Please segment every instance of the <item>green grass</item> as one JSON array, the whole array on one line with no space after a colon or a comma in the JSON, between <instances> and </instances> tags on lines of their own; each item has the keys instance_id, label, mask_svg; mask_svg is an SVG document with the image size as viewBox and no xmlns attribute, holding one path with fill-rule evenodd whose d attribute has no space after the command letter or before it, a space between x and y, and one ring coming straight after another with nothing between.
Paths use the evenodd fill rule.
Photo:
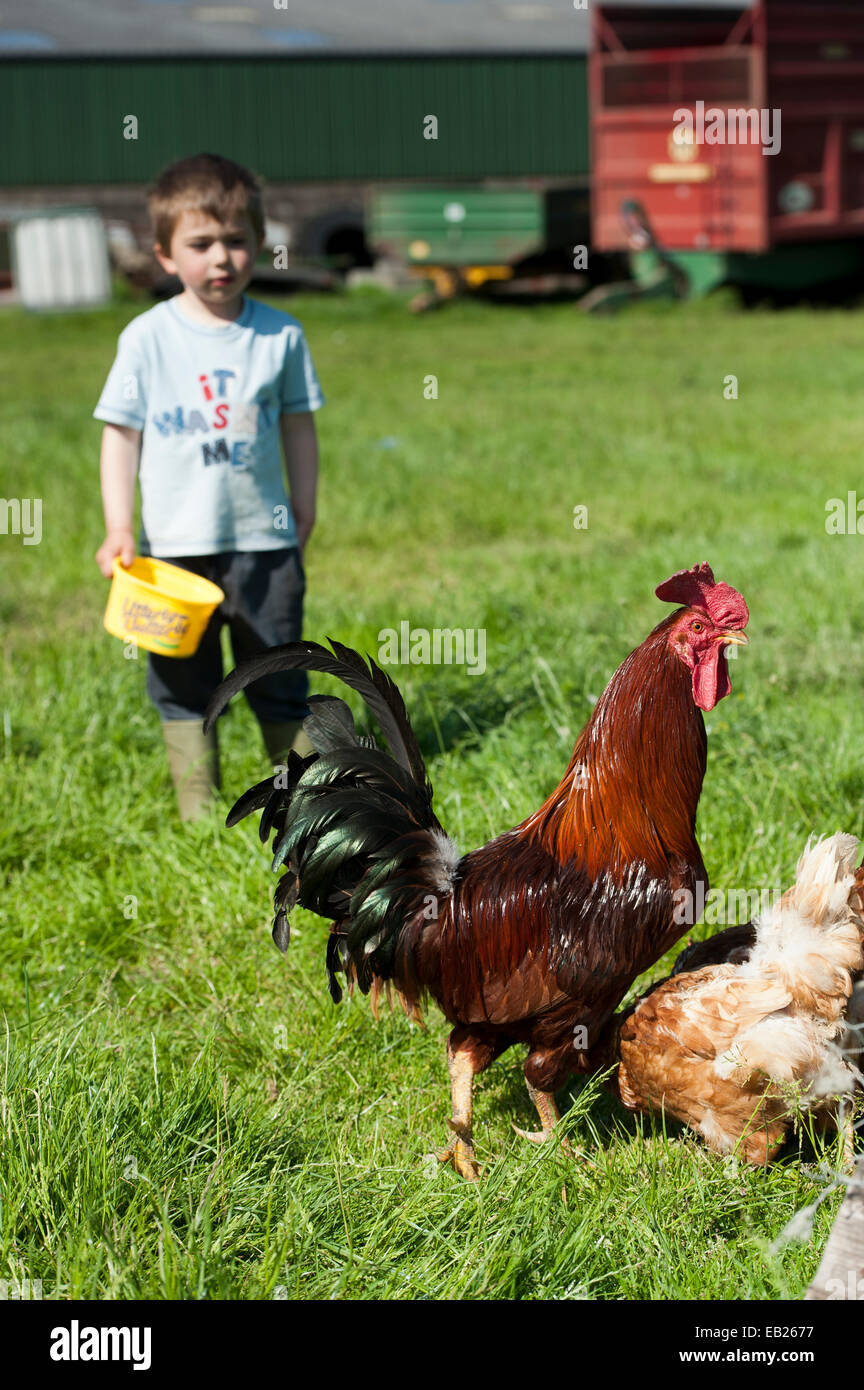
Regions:
<instances>
[{"instance_id":1,"label":"green grass","mask_svg":"<svg viewBox=\"0 0 864 1390\"><path fill-rule=\"evenodd\" d=\"M107 587L92 559L102 538L95 402L131 305L79 316L2 315L3 494L43 498L42 544L0 535L0 875L2 1235L0 1278L42 1278L45 1297L799 1298L812 1275L840 1197L822 1203L811 1240L771 1249L787 1219L822 1191L809 1145L758 1173L712 1156L681 1128L630 1117L592 1083L573 1082L566 1125L597 1161L593 1171L518 1139L510 1124L533 1122L515 1048L478 1081L476 1144L486 1180L472 1188L425 1156L446 1138L445 1022L433 1011L425 1034L395 1013L375 1024L364 999L331 1006L323 969L324 924L300 911L287 960L270 943L270 861L251 822L226 832L219 816L184 830L177 821L156 717L144 694L145 668L100 628ZM427 755L442 822L466 849L521 820L560 779L576 735L613 670L667 610L652 591L671 571L705 558L749 600L751 648L731 666L734 693L709 716L709 767L700 810L700 842L715 888L783 886L809 833L864 830L864 540L825 534L825 501L861 485L863 321L849 312L740 313L730 302L636 310L611 321L585 319L570 307L500 309L461 303L419 320L375 293L289 302L304 323L329 403L320 416L322 475L319 525L308 550L307 636L330 635L374 653L382 627L485 627L486 675L444 666L395 669ZM241 700L223 723L224 792L229 802L266 768L254 719ZM739 400L723 400L723 378L738 376ZM572 528L575 505L589 506L588 530ZM438 400L423 399L427 375L438 376Z\"/></svg>"}]
</instances>

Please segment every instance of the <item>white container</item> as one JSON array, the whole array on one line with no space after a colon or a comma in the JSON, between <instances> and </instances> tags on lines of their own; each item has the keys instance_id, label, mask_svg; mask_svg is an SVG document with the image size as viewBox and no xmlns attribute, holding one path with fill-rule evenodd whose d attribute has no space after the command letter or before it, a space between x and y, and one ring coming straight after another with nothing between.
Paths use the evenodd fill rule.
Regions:
<instances>
[{"instance_id":1,"label":"white container","mask_svg":"<svg viewBox=\"0 0 864 1390\"><path fill-rule=\"evenodd\" d=\"M99 306L107 303L112 293L105 227L101 216L94 208L61 208L38 212L18 218L13 226L11 240L13 278L23 305L28 308L42 310Z\"/></svg>"}]
</instances>

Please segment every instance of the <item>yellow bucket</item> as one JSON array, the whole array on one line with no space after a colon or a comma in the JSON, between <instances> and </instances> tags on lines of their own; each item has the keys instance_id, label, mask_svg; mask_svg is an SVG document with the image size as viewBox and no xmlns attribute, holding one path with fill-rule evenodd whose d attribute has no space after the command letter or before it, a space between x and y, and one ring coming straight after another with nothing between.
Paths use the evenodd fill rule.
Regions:
<instances>
[{"instance_id":1,"label":"yellow bucket","mask_svg":"<svg viewBox=\"0 0 864 1390\"><path fill-rule=\"evenodd\" d=\"M158 654L179 657L190 656L196 651L212 613L226 595L219 587L195 573L152 557L136 556L129 567L124 567L117 556L112 563L114 575L103 623L109 633Z\"/></svg>"}]
</instances>

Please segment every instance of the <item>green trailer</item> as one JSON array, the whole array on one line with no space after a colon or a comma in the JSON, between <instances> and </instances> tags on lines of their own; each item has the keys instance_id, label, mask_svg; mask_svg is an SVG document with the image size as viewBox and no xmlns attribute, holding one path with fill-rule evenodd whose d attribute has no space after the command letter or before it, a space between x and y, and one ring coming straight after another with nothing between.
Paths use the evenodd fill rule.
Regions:
<instances>
[{"instance_id":1,"label":"green trailer","mask_svg":"<svg viewBox=\"0 0 864 1390\"><path fill-rule=\"evenodd\" d=\"M572 268L573 287L586 284L586 276L575 274L587 255L589 208L587 184L562 187L462 186L454 184L440 187L398 185L373 188L368 199L367 222L370 245L377 254L397 258L407 264L418 277L432 282L432 296L415 300L415 307L427 307L460 291L481 289L518 278L521 270L535 271L541 260L558 257L559 267Z\"/></svg>"}]
</instances>

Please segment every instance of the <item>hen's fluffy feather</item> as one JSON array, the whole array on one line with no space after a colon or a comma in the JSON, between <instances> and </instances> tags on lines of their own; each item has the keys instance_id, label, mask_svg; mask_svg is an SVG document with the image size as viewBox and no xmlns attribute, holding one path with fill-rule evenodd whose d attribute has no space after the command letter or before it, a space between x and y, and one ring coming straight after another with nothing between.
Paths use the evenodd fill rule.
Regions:
<instances>
[{"instance_id":1,"label":"hen's fluffy feather","mask_svg":"<svg viewBox=\"0 0 864 1390\"><path fill-rule=\"evenodd\" d=\"M718 1152L730 1152L740 1144L742 1156L753 1162L769 1162L782 1144L791 1114L797 1109L825 1108L826 1100L851 1093L861 1075L850 1055L851 1033L846 1016L854 976L864 965L860 890L864 871L854 869L859 844L852 835L839 834L807 846L798 863L795 882L778 903L752 924L752 948L742 948L741 931L727 940L739 963L726 961L676 973L653 989L620 1022L618 1088L623 1103L633 1110L661 1109L690 1125Z\"/></svg>"}]
</instances>

